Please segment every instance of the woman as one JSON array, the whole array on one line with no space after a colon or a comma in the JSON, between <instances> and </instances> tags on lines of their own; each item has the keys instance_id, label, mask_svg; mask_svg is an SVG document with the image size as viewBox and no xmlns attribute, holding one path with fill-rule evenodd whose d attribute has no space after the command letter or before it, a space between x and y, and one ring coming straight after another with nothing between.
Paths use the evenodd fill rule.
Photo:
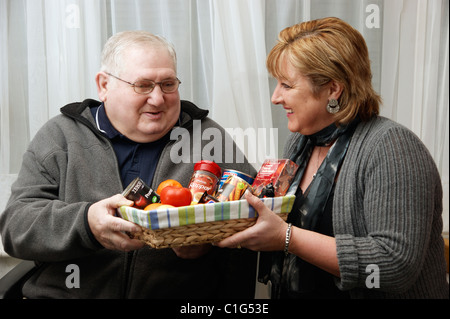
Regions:
<instances>
[{"instance_id":1,"label":"woman","mask_svg":"<svg viewBox=\"0 0 450 319\"><path fill-rule=\"evenodd\" d=\"M378 115L381 99L372 88L370 64L367 47L361 34L338 18L325 18L292 26L282 31L279 40L268 56L267 67L278 82L271 101L282 106L287 112L289 130L293 132L287 142L284 156L300 165L291 188L297 194L294 206L286 223L267 208L253 195L247 196L247 200L260 214L255 225L220 242L220 247L242 247L259 251L271 251L271 266L267 274L261 273L265 267L260 267L260 278L266 276L272 283L272 298L448 298L442 236L442 191L440 177L434 162L423 143L408 129Z\"/></svg>"}]
</instances>

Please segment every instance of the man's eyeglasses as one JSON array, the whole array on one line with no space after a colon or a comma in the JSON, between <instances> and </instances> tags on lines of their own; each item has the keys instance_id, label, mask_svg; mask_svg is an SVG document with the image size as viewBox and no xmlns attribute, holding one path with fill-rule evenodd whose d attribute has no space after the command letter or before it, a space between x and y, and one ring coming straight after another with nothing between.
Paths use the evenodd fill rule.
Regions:
<instances>
[{"instance_id":1,"label":"man's eyeglasses","mask_svg":"<svg viewBox=\"0 0 450 319\"><path fill-rule=\"evenodd\" d=\"M119 80L128 84L133 87L134 91L139 94L148 94L152 92L157 85L159 85L163 93L174 93L178 89L181 82L178 78L171 79L167 79L160 82L155 82L151 80L140 80L133 83L124 80L112 74L105 72L107 74Z\"/></svg>"}]
</instances>

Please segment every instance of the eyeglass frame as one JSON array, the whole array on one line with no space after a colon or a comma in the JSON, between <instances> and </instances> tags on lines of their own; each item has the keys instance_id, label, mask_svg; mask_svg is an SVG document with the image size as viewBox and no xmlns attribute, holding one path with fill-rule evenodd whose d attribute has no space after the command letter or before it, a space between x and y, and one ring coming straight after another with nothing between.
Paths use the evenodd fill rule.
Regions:
<instances>
[{"instance_id":1,"label":"eyeglass frame","mask_svg":"<svg viewBox=\"0 0 450 319\"><path fill-rule=\"evenodd\" d=\"M151 90L147 92L137 92L136 89L136 83L140 81L137 81L133 83L130 82L122 79L108 72L105 72L106 74L115 78L118 80L119 80L132 86L135 93L143 95L151 93L158 84L160 88L163 93L168 94L174 93L178 90L179 86L182 82L176 77L176 81L178 81L178 85L176 89L174 91L170 92L165 92L164 89L161 84L168 80L157 82L150 80L145 80L155 84Z\"/></svg>"}]
</instances>

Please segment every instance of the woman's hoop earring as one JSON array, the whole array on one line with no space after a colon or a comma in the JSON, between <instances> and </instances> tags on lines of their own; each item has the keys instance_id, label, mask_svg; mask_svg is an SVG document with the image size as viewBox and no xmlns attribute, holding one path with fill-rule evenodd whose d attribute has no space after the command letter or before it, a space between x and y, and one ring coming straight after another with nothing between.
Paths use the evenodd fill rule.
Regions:
<instances>
[{"instance_id":1,"label":"woman's hoop earring","mask_svg":"<svg viewBox=\"0 0 450 319\"><path fill-rule=\"evenodd\" d=\"M340 107L338 101L335 99L331 99L328 104L327 107L327 111L331 114L335 114L340 111Z\"/></svg>"}]
</instances>

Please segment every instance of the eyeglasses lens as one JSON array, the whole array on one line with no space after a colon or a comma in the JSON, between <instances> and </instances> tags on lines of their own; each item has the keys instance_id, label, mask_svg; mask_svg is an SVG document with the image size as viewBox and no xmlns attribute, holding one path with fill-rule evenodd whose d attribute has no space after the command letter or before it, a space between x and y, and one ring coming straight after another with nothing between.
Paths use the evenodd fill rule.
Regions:
<instances>
[{"instance_id":1,"label":"eyeglasses lens","mask_svg":"<svg viewBox=\"0 0 450 319\"><path fill-rule=\"evenodd\" d=\"M179 80L175 79L171 79L156 83L152 81L139 81L134 84L134 88L136 92L136 93L143 94L147 94L153 91L153 90L157 84L160 85L162 92L167 93L171 93L175 92L178 88L180 83Z\"/></svg>"}]
</instances>

